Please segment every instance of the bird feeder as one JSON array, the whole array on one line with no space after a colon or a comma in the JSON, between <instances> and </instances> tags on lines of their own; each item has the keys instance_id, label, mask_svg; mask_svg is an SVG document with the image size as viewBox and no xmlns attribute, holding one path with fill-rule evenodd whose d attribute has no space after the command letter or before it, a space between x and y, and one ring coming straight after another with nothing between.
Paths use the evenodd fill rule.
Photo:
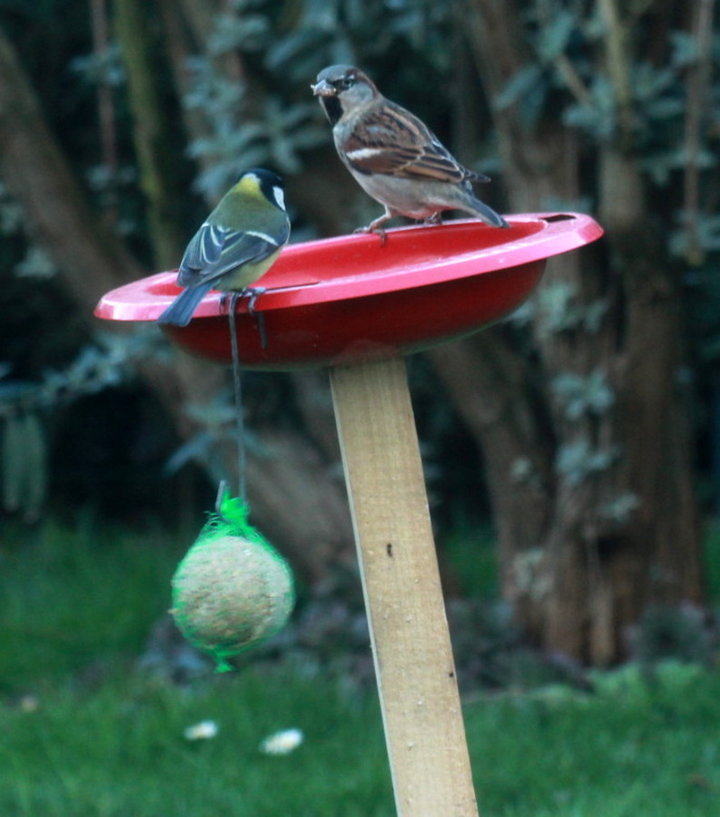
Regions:
<instances>
[{"instance_id":1,"label":"bird feeder","mask_svg":"<svg viewBox=\"0 0 720 817\"><path fill-rule=\"evenodd\" d=\"M237 330L240 360L245 369L290 370L305 366L328 366L367 612L397 812L400 817L476 817L477 809L420 456L403 356L477 331L507 315L531 293L542 276L547 258L586 245L603 235L594 219L576 212L511 215L508 229L494 229L475 221L454 221L441 226L422 226L389 230L384 245L376 235L354 235L290 245L256 286L266 288L249 314L244 301L237 305ZM147 277L104 295L95 315L111 320L154 321L178 294L173 271ZM162 327L174 343L191 353L225 364L232 359L227 317L220 293L211 292L201 303L188 327Z\"/></svg>"}]
</instances>

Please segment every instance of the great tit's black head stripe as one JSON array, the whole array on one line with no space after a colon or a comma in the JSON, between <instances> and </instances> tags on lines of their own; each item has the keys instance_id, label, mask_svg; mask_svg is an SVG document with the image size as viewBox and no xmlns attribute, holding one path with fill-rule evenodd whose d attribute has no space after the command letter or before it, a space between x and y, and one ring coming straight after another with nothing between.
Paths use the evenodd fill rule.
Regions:
<instances>
[{"instance_id":1,"label":"great tit's black head stripe","mask_svg":"<svg viewBox=\"0 0 720 817\"><path fill-rule=\"evenodd\" d=\"M280 209L284 210L284 200L282 195L278 195L277 191L283 192L284 188L284 182L282 178L273 172L262 168L254 168L247 171L245 175L253 175L258 181L261 190L264 196L273 204L277 205Z\"/></svg>"}]
</instances>

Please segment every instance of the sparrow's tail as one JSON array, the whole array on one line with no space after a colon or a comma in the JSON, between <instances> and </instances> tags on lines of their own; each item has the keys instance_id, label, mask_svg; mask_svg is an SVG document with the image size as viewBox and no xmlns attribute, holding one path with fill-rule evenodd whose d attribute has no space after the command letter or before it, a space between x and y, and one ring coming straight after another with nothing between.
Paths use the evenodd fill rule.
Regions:
<instances>
[{"instance_id":1,"label":"sparrow's tail","mask_svg":"<svg viewBox=\"0 0 720 817\"><path fill-rule=\"evenodd\" d=\"M157 320L158 324L166 324L183 327L189 324L196 308L206 293L211 289L212 282L200 284L184 289L167 309L161 314Z\"/></svg>"},{"instance_id":2,"label":"sparrow's tail","mask_svg":"<svg viewBox=\"0 0 720 817\"><path fill-rule=\"evenodd\" d=\"M467 191L467 197L464 197L464 202L458 206L461 210L477 217L489 225L500 228L507 228L510 226L503 217L498 214L497 212L474 196L470 191Z\"/></svg>"}]
</instances>

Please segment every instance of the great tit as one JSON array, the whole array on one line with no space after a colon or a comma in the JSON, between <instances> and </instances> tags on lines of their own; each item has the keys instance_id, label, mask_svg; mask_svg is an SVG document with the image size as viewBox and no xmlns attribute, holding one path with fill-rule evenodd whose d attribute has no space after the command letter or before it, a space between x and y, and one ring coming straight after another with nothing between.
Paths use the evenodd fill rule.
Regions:
<instances>
[{"instance_id":1,"label":"great tit","mask_svg":"<svg viewBox=\"0 0 720 817\"><path fill-rule=\"evenodd\" d=\"M177 284L186 288L158 318L158 323L179 326L187 326L204 295L211 289L237 293L248 289L274 262L281 248L290 238L290 222L284 206L284 182L279 176L265 169L250 169L243 174L238 181L224 196L188 244L178 270Z\"/></svg>"},{"instance_id":2,"label":"great tit","mask_svg":"<svg viewBox=\"0 0 720 817\"><path fill-rule=\"evenodd\" d=\"M363 71L349 65L333 65L320 72L311 90L318 98L333 129L334 142L340 158L358 183L369 195L385 206L385 213L359 231L383 233L382 225L395 216L402 215L431 223L440 223L442 211L462 210L495 227L508 227L507 221L476 197L471 186L473 182L488 182L489 178L463 167L418 117L384 97Z\"/></svg>"}]
</instances>

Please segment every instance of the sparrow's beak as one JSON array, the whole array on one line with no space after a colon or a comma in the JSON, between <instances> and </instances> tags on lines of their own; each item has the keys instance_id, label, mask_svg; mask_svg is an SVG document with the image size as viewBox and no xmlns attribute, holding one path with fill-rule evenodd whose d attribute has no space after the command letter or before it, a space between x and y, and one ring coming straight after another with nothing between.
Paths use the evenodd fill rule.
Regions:
<instances>
[{"instance_id":1,"label":"sparrow's beak","mask_svg":"<svg viewBox=\"0 0 720 817\"><path fill-rule=\"evenodd\" d=\"M335 96L337 92L336 88L326 80L321 80L321 81L311 86L314 96Z\"/></svg>"}]
</instances>

